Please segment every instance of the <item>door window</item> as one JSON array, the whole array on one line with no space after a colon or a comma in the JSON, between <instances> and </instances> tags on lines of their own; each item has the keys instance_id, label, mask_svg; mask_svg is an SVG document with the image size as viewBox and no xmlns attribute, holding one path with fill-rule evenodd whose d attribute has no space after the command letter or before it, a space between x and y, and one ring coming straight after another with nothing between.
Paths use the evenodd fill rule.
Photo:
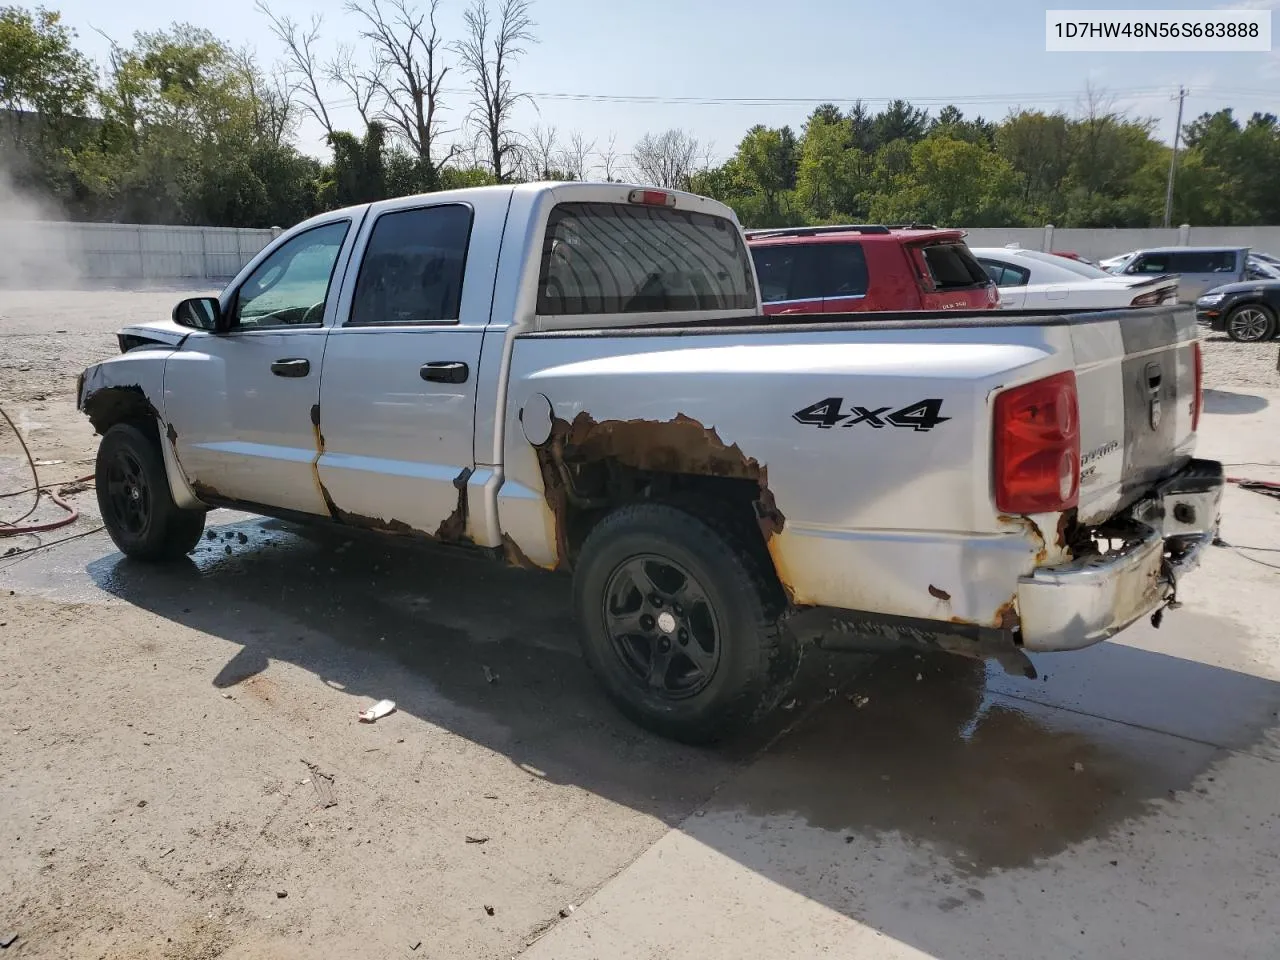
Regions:
<instances>
[{"instance_id":1,"label":"door window","mask_svg":"<svg viewBox=\"0 0 1280 960\"><path fill-rule=\"evenodd\" d=\"M1005 262L984 258L979 261L990 278L998 287L1004 287L1025 286L1029 281L1030 271Z\"/></svg>"},{"instance_id":2,"label":"door window","mask_svg":"<svg viewBox=\"0 0 1280 960\"><path fill-rule=\"evenodd\" d=\"M824 286L825 297L835 298L865 296L868 288L868 273L864 250L861 244L825 244L827 258Z\"/></svg>"},{"instance_id":3,"label":"door window","mask_svg":"<svg viewBox=\"0 0 1280 960\"><path fill-rule=\"evenodd\" d=\"M471 208L463 204L445 204L382 214L373 226L358 276L348 326L454 323L459 319L465 264L473 216Z\"/></svg>"},{"instance_id":4,"label":"door window","mask_svg":"<svg viewBox=\"0 0 1280 960\"><path fill-rule=\"evenodd\" d=\"M291 238L272 253L253 271L237 293L233 319L234 327L240 329L259 329L289 326L321 326L335 265L350 222L344 220L313 228Z\"/></svg>"},{"instance_id":5,"label":"door window","mask_svg":"<svg viewBox=\"0 0 1280 960\"><path fill-rule=\"evenodd\" d=\"M1197 273L1235 273L1237 260L1235 251L1225 250L1223 251L1214 251L1174 254L1174 272Z\"/></svg>"},{"instance_id":6,"label":"door window","mask_svg":"<svg viewBox=\"0 0 1280 960\"><path fill-rule=\"evenodd\" d=\"M760 285L762 302L767 303L819 299L823 296L819 267L819 247L815 245L782 244L753 247L752 252Z\"/></svg>"},{"instance_id":7,"label":"door window","mask_svg":"<svg viewBox=\"0 0 1280 960\"><path fill-rule=\"evenodd\" d=\"M1147 254L1137 257L1125 272L1132 274L1163 274L1172 272L1170 254Z\"/></svg>"}]
</instances>

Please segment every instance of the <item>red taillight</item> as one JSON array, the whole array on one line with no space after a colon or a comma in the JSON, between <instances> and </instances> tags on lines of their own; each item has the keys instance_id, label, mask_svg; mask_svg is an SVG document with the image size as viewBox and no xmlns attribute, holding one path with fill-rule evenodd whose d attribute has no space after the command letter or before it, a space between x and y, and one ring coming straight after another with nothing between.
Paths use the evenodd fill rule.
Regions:
<instances>
[{"instance_id":1,"label":"red taillight","mask_svg":"<svg viewBox=\"0 0 1280 960\"><path fill-rule=\"evenodd\" d=\"M1163 302L1164 294L1161 290L1136 296L1131 302L1131 306L1136 307L1157 305Z\"/></svg>"},{"instance_id":2,"label":"red taillight","mask_svg":"<svg viewBox=\"0 0 1280 960\"><path fill-rule=\"evenodd\" d=\"M663 191L640 189L630 191L628 198L629 202L637 204L674 207L676 203L676 196Z\"/></svg>"},{"instance_id":3,"label":"red taillight","mask_svg":"<svg viewBox=\"0 0 1280 960\"><path fill-rule=\"evenodd\" d=\"M1069 371L1004 391L996 397L994 407L994 458L995 500L998 511L1010 514L1059 512L1076 505L1079 485L1080 449L1077 390L1075 374Z\"/></svg>"},{"instance_id":4,"label":"red taillight","mask_svg":"<svg viewBox=\"0 0 1280 960\"><path fill-rule=\"evenodd\" d=\"M1192 421L1191 428L1193 432L1197 430L1202 409L1202 391L1203 367L1201 343L1197 340L1192 344L1194 379L1194 390L1191 411Z\"/></svg>"}]
</instances>

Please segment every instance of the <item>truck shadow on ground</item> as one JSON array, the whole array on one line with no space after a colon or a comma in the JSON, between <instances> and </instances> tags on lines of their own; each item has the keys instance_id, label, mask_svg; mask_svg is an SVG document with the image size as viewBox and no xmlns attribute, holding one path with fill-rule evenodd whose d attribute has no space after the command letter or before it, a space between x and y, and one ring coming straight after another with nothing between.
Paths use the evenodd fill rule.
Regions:
<instances>
[{"instance_id":1,"label":"truck shadow on ground","mask_svg":"<svg viewBox=\"0 0 1280 960\"><path fill-rule=\"evenodd\" d=\"M1225 414L1246 415L1259 413L1269 407L1269 401L1264 397L1214 389L1203 389L1203 408L1205 413L1214 414Z\"/></svg>"},{"instance_id":2,"label":"truck shadow on ground","mask_svg":"<svg viewBox=\"0 0 1280 960\"><path fill-rule=\"evenodd\" d=\"M358 697L395 699L398 708L542 772L549 781L574 785L677 826L701 806L763 820L802 821L829 834L834 858L850 838L896 835L948 859L955 874L977 880L999 870L1030 866L1091 838L1103 837L1187 789L1226 750L1248 749L1275 723L1280 683L1116 643L1040 661L1046 680L1014 679L959 658L809 658L796 693L798 704L737 741L712 750L696 750L654 738L624 721L603 698L577 652L567 579L510 570L479 559L262 520L219 525L213 513L211 533L188 563L165 569L136 565L115 554L90 562L88 572L102 589L168 619L241 645L209 682L231 688L279 661L291 662ZM942 957L979 956L982 943L940 942L902 922L903 912L841 898L816 870L795 870L772 855L767 830L756 840L725 842L722 852L781 885ZM1182 610L1179 629L1216 636L1223 623ZM690 819L683 829L715 847L710 817Z\"/></svg>"}]
</instances>

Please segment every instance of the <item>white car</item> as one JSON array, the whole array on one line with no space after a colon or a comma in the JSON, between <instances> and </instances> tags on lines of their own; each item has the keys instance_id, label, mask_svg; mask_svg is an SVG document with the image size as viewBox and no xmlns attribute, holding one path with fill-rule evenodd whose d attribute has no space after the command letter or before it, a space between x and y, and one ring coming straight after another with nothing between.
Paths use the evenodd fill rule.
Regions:
<instances>
[{"instance_id":1,"label":"white car","mask_svg":"<svg viewBox=\"0 0 1280 960\"><path fill-rule=\"evenodd\" d=\"M1117 276L1086 263L1052 254L1018 248L972 248L973 254L999 288L1000 306L1006 309L1107 309L1161 305L1177 301L1178 278L1172 275L1156 276Z\"/></svg>"}]
</instances>

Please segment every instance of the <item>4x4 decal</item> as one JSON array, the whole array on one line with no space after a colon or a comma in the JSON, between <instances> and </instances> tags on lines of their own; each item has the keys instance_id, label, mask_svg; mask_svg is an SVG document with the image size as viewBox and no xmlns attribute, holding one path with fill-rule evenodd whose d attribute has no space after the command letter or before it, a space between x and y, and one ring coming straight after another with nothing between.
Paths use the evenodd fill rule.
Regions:
<instances>
[{"instance_id":1,"label":"4x4 decal","mask_svg":"<svg viewBox=\"0 0 1280 960\"><path fill-rule=\"evenodd\" d=\"M928 431L951 418L940 415L943 400L936 398L921 400L896 410L887 406L871 407L852 405L848 413L842 412L845 400L839 397L829 397L795 412L792 418L802 424L828 429L838 425L847 428L863 424L879 429L889 426L923 432Z\"/></svg>"}]
</instances>

